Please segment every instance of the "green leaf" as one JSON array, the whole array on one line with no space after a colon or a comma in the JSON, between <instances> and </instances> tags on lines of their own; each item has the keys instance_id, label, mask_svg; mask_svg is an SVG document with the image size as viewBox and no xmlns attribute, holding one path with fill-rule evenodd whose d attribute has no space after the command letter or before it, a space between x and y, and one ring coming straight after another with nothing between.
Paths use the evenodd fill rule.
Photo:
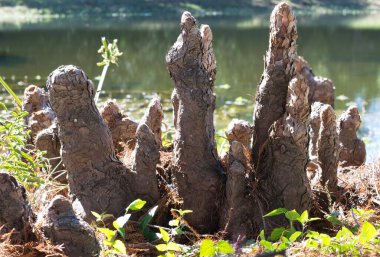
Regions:
<instances>
[{"instance_id":1,"label":"green leaf","mask_svg":"<svg viewBox=\"0 0 380 257\"><path fill-rule=\"evenodd\" d=\"M120 253L125 254L127 253L125 245L122 241L118 240L116 240L113 245L113 247L116 251Z\"/></svg>"},{"instance_id":2,"label":"green leaf","mask_svg":"<svg viewBox=\"0 0 380 257\"><path fill-rule=\"evenodd\" d=\"M329 246L331 242L331 237L329 235L321 233L319 236L320 239L323 246Z\"/></svg>"},{"instance_id":3,"label":"green leaf","mask_svg":"<svg viewBox=\"0 0 380 257\"><path fill-rule=\"evenodd\" d=\"M260 243L260 245L264 247L265 249L269 251L273 251L274 249L274 247L272 243L268 241L264 240L261 240Z\"/></svg>"},{"instance_id":4,"label":"green leaf","mask_svg":"<svg viewBox=\"0 0 380 257\"><path fill-rule=\"evenodd\" d=\"M149 223L153 218L155 214L158 207L159 206L154 206L154 207L149 210L149 211L144 217L140 223L139 226L143 233L144 237L150 241L156 240L157 238L156 234L151 231L148 226Z\"/></svg>"},{"instance_id":5,"label":"green leaf","mask_svg":"<svg viewBox=\"0 0 380 257\"><path fill-rule=\"evenodd\" d=\"M261 230L259 236L261 240L265 240L265 234L264 230Z\"/></svg>"},{"instance_id":6,"label":"green leaf","mask_svg":"<svg viewBox=\"0 0 380 257\"><path fill-rule=\"evenodd\" d=\"M107 237L107 239L111 241L114 237L116 235L116 231L108 229L109 228L98 228L98 231Z\"/></svg>"},{"instance_id":7,"label":"green leaf","mask_svg":"<svg viewBox=\"0 0 380 257\"><path fill-rule=\"evenodd\" d=\"M364 243L371 241L377 234L377 232L375 228L372 224L367 221L364 221L362 226L362 230L359 236L359 242L363 244Z\"/></svg>"},{"instance_id":8,"label":"green leaf","mask_svg":"<svg viewBox=\"0 0 380 257\"><path fill-rule=\"evenodd\" d=\"M101 215L96 212L92 211L91 210L92 215L96 218L97 221L101 221L102 219Z\"/></svg>"},{"instance_id":9,"label":"green leaf","mask_svg":"<svg viewBox=\"0 0 380 257\"><path fill-rule=\"evenodd\" d=\"M168 242L170 240L170 236L169 236L168 232L167 232L163 229L161 227L159 228L160 232L160 233L164 242Z\"/></svg>"},{"instance_id":10,"label":"green leaf","mask_svg":"<svg viewBox=\"0 0 380 257\"><path fill-rule=\"evenodd\" d=\"M174 219L169 221L169 226L173 227L177 227L179 224L179 219Z\"/></svg>"},{"instance_id":11,"label":"green leaf","mask_svg":"<svg viewBox=\"0 0 380 257\"><path fill-rule=\"evenodd\" d=\"M130 218L131 216L131 214L127 214L125 215L120 217L116 219L113 223L113 225L116 229L123 228Z\"/></svg>"},{"instance_id":12,"label":"green leaf","mask_svg":"<svg viewBox=\"0 0 380 257\"><path fill-rule=\"evenodd\" d=\"M133 211L142 209L146 203L147 202L140 199L137 199L130 204L129 205L126 209L126 213L130 210L132 210Z\"/></svg>"},{"instance_id":13,"label":"green leaf","mask_svg":"<svg viewBox=\"0 0 380 257\"><path fill-rule=\"evenodd\" d=\"M216 251L213 240L208 239L203 239L200 245L200 257L214 256L215 254L215 249Z\"/></svg>"},{"instance_id":14,"label":"green leaf","mask_svg":"<svg viewBox=\"0 0 380 257\"><path fill-rule=\"evenodd\" d=\"M309 221L308 216L308 212L306 209L297 220L302 224L304 225L305 224Z\"/></svg>"},{"instance_id":15,"label":"green leaf","mask_svg":"<svg viewBox=\"0 0 380 257\"><path fill-rule=\"evenodd\" d=\"M286 213L287 211L287 209L283 208L279 208L277 209L276 209L270 212L263 216L264 217L268 217L275 216Z\"/></svg>"},{"instance_id":16,"label":"green leaf","mask_svg":"<svg viewBox=\"0 0 380 257\"><path fill-rule=\"evenodd\" d=\"M299 217L300 219L300 216L296 210L290 210L292 211L288 211L285 213L285 217L289 220L294 221L298 219Z\"/></svg>"},{"instance_id":17,"label":"green leaf","mask_svg":"<svg viewBox=\"0 0 380 257\"><path fill-rule=\"evenodd\" d=\"M158 251L165 252L167 251L167 244L160 244L155 246Z\"/></svg>"},{"instance_id":18,"label":"green leaf","mask_svg":"<svg viewBox=\"0 0 380 257\"><path fill-rule=\"evenodd\" d=\"M273 242L277 241L282 235L285 230L285 228L284 227L281 227L273 229L273 231L271 233L269 240Z\"/></svg>"},{"instance_id":19,"label":"green leaf","mask_svg":"<svg viewBox=\"0 0 380 257\"><path fill-rule=\"evenodd\" d=\"M234 253L234 250L230 243L224 240L219 240L217 243L217 248L219 253L222 254L230 254Z\"/></svg>"},{"instance_id":20,"label":"green leaf","mask_svg":"<svg viewBox=\"0 0 380 257\"><path fill-rule=\"evenodd\" d=\"M22 103L18 96L16 95L9 85L5 82L1 76L0 77L0 83L13 98L16 103L18 107L21 107Z\"/></svg>"},{"instance_id":21,"label":"green leaf","mask_svg":"<svg viewBox=\"0 0 380 257\"><path fill-rule=\"evenodd\" d=\"M298 238L299 237L300 237L302 233L299 231L294 232L289 238L289 241L292 242L296 241Z\"/></svg>"},{"instance_id":22,"label":"green leaf","mask_svg":"<svg viewBox=\"0 0 380 257\"><path fill-rule=\"evenodd\" d=\"M174 242L169 242L167 245L167 250L170 251L174 251L181 252L182 250L180 246L178 246L180 245Z\"/></svg>"}]
</instances>

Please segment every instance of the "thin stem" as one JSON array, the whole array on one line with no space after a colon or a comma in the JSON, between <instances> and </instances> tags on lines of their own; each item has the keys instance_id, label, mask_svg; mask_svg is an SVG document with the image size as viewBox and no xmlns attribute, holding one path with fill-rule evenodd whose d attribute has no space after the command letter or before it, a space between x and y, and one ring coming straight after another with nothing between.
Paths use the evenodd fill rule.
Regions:
<instances>
[{"instance_id":1,"label":"thin stem","mask_svg":"<svg viewBox=\"0 0 380 257\"><path fill-rule=\"evenodd\" d=\"M100 80L98 84L98 85L95 97L94 99L95 103L97 103L100 93L102 89L102 88L105 78L109 65L110 64L106 64L103 68L103 69Z\"/></svg>"}]
</instances>

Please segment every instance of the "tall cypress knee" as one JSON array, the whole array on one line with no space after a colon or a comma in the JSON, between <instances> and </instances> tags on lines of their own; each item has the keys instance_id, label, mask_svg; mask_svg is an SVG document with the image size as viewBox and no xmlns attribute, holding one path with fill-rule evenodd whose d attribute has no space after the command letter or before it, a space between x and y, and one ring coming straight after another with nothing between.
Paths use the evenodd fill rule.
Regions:
<instances>
[{"instance_id":1,"label":"tall cypress knee","mask_svg":"<svg viewBox=\"0 0 380 257\"><path fill-rule=\"evenodd\" d=\"M216 63L212 48L212 36L211 29L206 25L198 28L194 17L188 12L184 12L181 19L181 33L176 41L169 51L166 57L167 66L175 87L172 97L174 109L174 123L176 132L174 139L173 159L174 169L174 180L179 196L184 200L181 208L194 210L194 214L188 216L189 223L201 232L212 232L218 228L218 211L220 207L220 200L222 185L221 167L217 156L214 138L213 114L215 107L215 97L213 93L213 89L216 71Z\"/></svg>"},{"instance_id":2,"label":"tall cypress knee","mask_svg":"<svg viewBox=\"0 0 380 257\"><path fill-rule=\"evenodd\" d=\"M264 72L260 83L257 89L256 97L256 101L254 113L254 124L255 130L253 136L253 147L252 151L253 161L255 168L259 162L260 154L263 150L263 146L268 139L270 126L284 114L288 84L291 78L291 71L293 59L297 54L297 36L296 19L290 7L287 3L280 3L274 9L271 15L270 22L270 33L269 48L266 54L265 59Z\"/></svg>"},{"instance_id":3,"label":"tall cypress knee","mask_svg":"<svg viewBox=\"0 0 380 257\"><path fill-rule=\"evenodd\" d=\"M92 82L88 79L86 74L78 67L69 65L59 67L49 75L47 83L51 105L57 116L59 137L62 145L61 150L63 162L67 170L70 191L76 200L76 207L80 206L86 219L91 217L90 211L103 212L119 215L129 203L135 199L134 188L133 174L116 158L110 130L101 117L94 102L94 91Z\"/></svg>"},{"instance_id":4,"label":"tall cypress knee","mask_svg":"<svg viewBox=\"0 0 380 257\"><path fill-rule=\"evenodd\" d=\"M311 202L311 189L306 175L308 136L308 117L310 112L308 101L308 87L305 79L301 74L296 74L289 84L286 105L286 110L282 117L275 122L271 128L269 138L266 144L257 170L258 188L258 192L261 194L262 204L267 212L277 208L282 207L289 209L295 209L300 212L309 209Z\"/></svg>"}]
</instances>

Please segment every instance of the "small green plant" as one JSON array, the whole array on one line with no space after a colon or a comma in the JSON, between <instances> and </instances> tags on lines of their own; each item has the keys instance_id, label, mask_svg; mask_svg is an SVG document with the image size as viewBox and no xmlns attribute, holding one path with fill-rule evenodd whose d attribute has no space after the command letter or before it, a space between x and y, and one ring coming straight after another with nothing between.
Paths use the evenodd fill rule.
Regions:
<instances>
[{"instance_id":1,"label":"small green plant","mask_svg":"<svg viewBox=\"0 0 380 257\"><path fill-rule=\"evenodd\" d=\"M260 245L264 247L265 251L280 251L284 250L290 246L291 244L299 239L304 237L307 231L305 231L308 224L309 223L316 220L319 220L319 218L310 218L307 209L301 215L295 210L288 210L284 208L278 208L263 216L268 217L276 216L284 214L286 218L289 222L289 226L285 228L286 227L281 227L273 229L269 237L270 238L265 238L264 230L261 231L260 236ZM301 225L301 231L297 231L295 227L296 222Z\"/></svg>"},{"instance_id":2,"label":"small green plant","mask_svg":"<svg viewBox=\"0 0 380 257\"><path fill-rule=\"evenodd\" d=\"M213 240L209 239L205 239L201 241L200 246L200 257L208 257L217 256L220 254L232 254L234 253L234 249L229 242L228 242L224 240L220 240L215 243Z\"/></svg>"},{"instance_id":3,"label":"small green plant","mask_svg":"<svg viewBox=\"0 0 380 257\"><path fill-rule=\"evenodd\" d=\"M101 39L102 44L99 50L98 51L101 55L103 59L101 62L97 63L97 65L103 67L102 73L99 81L94 101L97 102L104 82L107 71L110 65L113 64L117 65L118 63L118 57L120 57L123 53L119 51L117 44L117 39L114 39L112 43L109 43L107 39L103 36Z\"/></svg>"},{"instance_id":4,"label":"small green plant","mask_svg":"<svg viewBox=\"0 0 380 257\"><path fill-rule=\"evenodd\" d=\"M171 228L167 231L163 228L159 227L159 237L165 242L162 244L156 245L156 249L161 252L165 252L159 257L170 257L175 256L175 252L181 252L183 251L182 247L178 244L174 242L175 236L179 236L183 234L183 229L187 226L184 218L185 214L192 213L192 210L172 209L171 211L173 215L174 219L169 221L169 225Z\"/></svg>"},{"instance_id":5,"label":"small green plant","mask_svg":"<svg viewBox=\"0 0 380 257\"><path fill-rule=\"evenodd\" d=\"M28 146L27 144L30 132L25 128L25 117L29 114L26 112L21 112L21 101L6 82L0 77L0 83L14 99L16 110L8 110L6 106L2 103L0 103L0 109L3 113L0 117L0 170L9 172L12 175L28 189L33 188L38 188L44 183L44 179L38 176L37 172L48 168L47 161L44 157L44 152L40 151Z\"/></svg>"},{"instance_id":6,"label":"small green plant","mask_svg":"<svg viewBox=\"0 0 380 257\"><path fill-rule=\"evenodd\" d=\"M104 227L97 228L98 231L106 237L103 241L103 244L109 248L103 253L107 256L114 256L118 254L127 254L127 250L125 245L122 240L116 238L119 236L124 240L126 236L125 225L129 220L131 216L130 211L136 211L142 209L147 202L140 199L134 201L127 207L123 216L117 218L112 224L115 229L116 230L112 230L108 228ZM95 216L97 222L101 222L105 226L104 219L112 217L112 215L106 214L101 214L94 212L91 213Z\"/></svg>"}]
</instances>

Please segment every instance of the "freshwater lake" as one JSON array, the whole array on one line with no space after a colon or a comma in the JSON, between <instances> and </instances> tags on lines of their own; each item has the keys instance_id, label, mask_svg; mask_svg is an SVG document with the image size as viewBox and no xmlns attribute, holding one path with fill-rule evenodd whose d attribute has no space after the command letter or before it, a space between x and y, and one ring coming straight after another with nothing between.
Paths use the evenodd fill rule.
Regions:
<instances>
[{"instance_id":1,"label":"freshwater lake","mask_svg":"<svg viewBox=\"0 0 380 257\"><path fill-rule=\"evenodd\" d=\"M100 39L103 35L112 40L117 37L119 49L124 53L120 58L118 67L114 66L110 68L105 81L103 98L112 97L125 104L126 112L138 119L141 114L141 107L146 106L147 100L154 92L160 94L170 121L170 94L173 86L165 66L165 55L178 36L179 30L179 20L161 18L158 20L141 18L137 21L122 20L118 19L112 21L72 20L57 20L46 23L38 23L0 26L0 74L20 95L27 84L44 85L48 74L62 64L74 64L83 68L92 79L100 75L102 69L95 64L101 59L97 51L100 45ZM299 22L298 31L298 53L308 61L315 74L331 78L336 88L336 97L335 108L339 114L351 104L356 104L361 111L363 123L359 133L367 143L367 162L371 162L380 156L380 28L354 28L342 25L339 16L332 19L339 22L314 24ZM255 91L263 70L263 56L268 46L268 15L267 19L258 21L253 18L241 19L200 18L198 23L206 23L211 26L214 37L214 50L217 61L217 75L216 84L217 106L215 121L217 130L225 127L232 118L240 118L252 122L252 115Z\"/></svg>"}]
</instances>

